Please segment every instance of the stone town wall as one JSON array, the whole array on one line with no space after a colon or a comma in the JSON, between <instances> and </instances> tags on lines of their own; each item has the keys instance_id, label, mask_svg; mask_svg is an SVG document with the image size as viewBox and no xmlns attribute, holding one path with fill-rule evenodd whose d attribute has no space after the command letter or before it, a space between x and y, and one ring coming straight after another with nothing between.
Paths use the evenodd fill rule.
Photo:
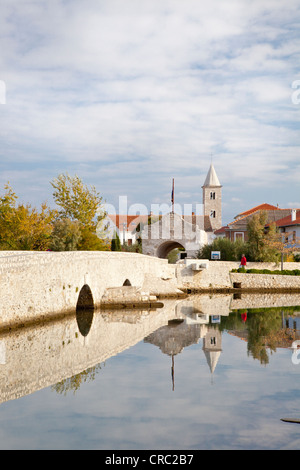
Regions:
<instances>
[{"instance_id":1,"label":"stone town wall","mask_svg":"<svg viewBox=\"0 0 300 470\"><path fill-rule=\"evenodd\" d=\"M230 275L233 287L239 287L243 289L300 289L300 276L283 275L261 274L253 274L231 273Z\"/></svg>"},{"instance_id":2,"label":"stone town wall","mask_svg":"<svg viewBox=\"0 0 300 470\"><path fill-rule=\"evenodd\" d=\"M230 310L242 309L261 308L269 308L288 307L295 306L294 314L297 312L299 315L300 301L300 293L283 293L265 292L263 293L243 293L237 296L233 295L232 296L230 304Z\"/></svg>"},{"instance_id":3,"label":"stone town wall","mask_svg":"<svg viewBox=\"0 0 300 470\"><path fill-rule=\"evenodd\" d=\"M233 262L189 259L183 264L176 264L176 274L179 286L185 289L189 288L194 289L224 289L233 287L233 282L242 282L242 288L279 288L300 287L300 276L263 275L253 274L231 273L231 270L239 268L239 262ZM247 264L247 268L277 270L281 268L274 263L258 263L252 262ZM289 270L300 269L300 263L288 262L284 264L284 269Z\"/></svg>"},{"instance_id":4,"label":"stone town wall","mask_svg":"<svg viewBox=\"0 0 300 470\"><path fill-rule=\"evenodd\" d=\"M182 313L193 316L195 313L209 316L213 315L228 316L232 311L237 309L262 308L274 308L290 306L298 307L294 310L300 312L300 293L277 293L271 292L257 293L250 293L246 292L237 296L231 293L214 293L212 296L211 293L202 293L189 296L179 304Z\"/></svg>"}]
</instances>

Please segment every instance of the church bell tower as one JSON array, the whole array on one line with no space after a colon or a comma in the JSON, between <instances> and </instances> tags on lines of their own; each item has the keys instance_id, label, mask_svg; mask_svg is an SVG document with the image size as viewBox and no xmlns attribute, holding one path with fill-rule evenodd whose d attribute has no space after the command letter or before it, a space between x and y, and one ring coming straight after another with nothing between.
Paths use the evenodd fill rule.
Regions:
<instances>
[{"instance_id":1,"label":"church bell tower","mask_svg":"<svg viewBox=\"0 0 300 470\"><path fill-rule=\"evenodd\" d=\"M211 164L205 181L202 187L203 191L203 197L204 215L209 216L211 224L213 231L214 231L222 227L222 187L220 183L215 170L213 164Z\"/></svg>"}]
</instances>

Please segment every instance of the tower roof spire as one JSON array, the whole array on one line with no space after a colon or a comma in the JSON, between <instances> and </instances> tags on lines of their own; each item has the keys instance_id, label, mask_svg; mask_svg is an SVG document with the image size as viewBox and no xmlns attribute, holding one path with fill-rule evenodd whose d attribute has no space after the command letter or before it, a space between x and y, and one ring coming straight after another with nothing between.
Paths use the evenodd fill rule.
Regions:
<instances>
[{"instance_id":1,"label":"tower roof spire","mask_svg":"<svg viewBox=\"0 0 300 470\"><path fill-rule=\"evenodd\" d=\"M204 183L203 187L212 186L216 186L221 187L221 185L217 176L216 172L212 163L211 164L209 170Z\"/></svg>"}]
</instances>

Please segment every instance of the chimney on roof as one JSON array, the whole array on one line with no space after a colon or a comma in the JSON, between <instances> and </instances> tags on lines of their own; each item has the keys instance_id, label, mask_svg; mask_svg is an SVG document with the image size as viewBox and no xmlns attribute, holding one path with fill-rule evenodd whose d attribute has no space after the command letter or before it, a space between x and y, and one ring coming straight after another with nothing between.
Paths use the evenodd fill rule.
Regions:
<instances>
[{"instance_id":1,"label":"chimney on roof","mask_svg":"<svg viewBox=\"0 0 300 470\"><path fill-rule=\"evenodd\" d=\"M296 219L296 211L297 213L296 209L292 209L291 212L291 221L295 221Z\"/></svg>"}]
</instances>

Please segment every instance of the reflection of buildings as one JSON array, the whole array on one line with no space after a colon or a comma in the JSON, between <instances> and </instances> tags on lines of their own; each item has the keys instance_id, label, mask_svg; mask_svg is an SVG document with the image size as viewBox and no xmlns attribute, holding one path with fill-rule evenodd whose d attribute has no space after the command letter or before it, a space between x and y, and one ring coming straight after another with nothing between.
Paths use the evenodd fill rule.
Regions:
<instances>
[{"instance_id":1,"label":"reflection of buildings","mask_svg":"<svg viewBox=\"0 0 300 470\"><path fill-rule=\"evenodd\" d=\"M299 336L300 334L300 317L290 316L283 318L283 325L282 323L283 328L293 329L294 330L298 330Z\"/></svg>"},{"instance_id":2,"label":"reflection of buildings","mask_svg":"<svg viewBox=\"0 0 300 470\"><path fill-rule=\"evenodd\" d=\"M197 344L201 335L201 325L189 325L183 320L179 321L168 321L168 325L162 327L152 333L144 339L145 342L153 344L159 347L161 351L165 354L172 356L176 355L182 352L183 349L193 344Z\"/></svg>"},{"instance_id":3,"label":"reflection of buildings","mask_svg":"<svg viewBox=\"0 0 300 470\"><path fill-rule=\"evenodd\" d=\"M163 353L172 357L172 368L173 390L174 388L174 356L181 353L185 347L198 343L200 339L203 339L203 351L211 373L214 372L222 350L222 335L218 328L208 325L209 315L202 315L195 313L182 321L169 321L167 325L163 326L146 337L144 341L158 346ZM191 324L191 318L193 321Z\"/></svg>"},{"instance_id":4,"label":"reflection of buildings","mask_svg":"<svg viewBox=\"0 0 300 470\"><path fill-rule=\"evenodd\" d=\"M207 333L203 340L203 349L208 364L210 368L211 373L213 373L215 369L219 359L222 350L221 346L222 342L222 335L220 331L216 328L209 328Z\"/></svg>"},{"instance_id":5,"label":"reflection of buildings","mask_svg":"<svg viewBox=\"0 0 300 470\"><path fill-rule=\"evenodd\" d=\"M91 311L74 313L56 320L9 331L0 329L0 403L23 396L45 387L61 382L101 363L144 340L158 346L164 354L169 355L173 359L186 348L202 340L202 353L199 348L200 361L204 355L210 371L214 372L220 360L222 349L222 338L217 323L229 315L232 310L245 312L252 308L275 307L282 307L282 330L289 328L289 334L276 335L276 347L290 348L294 340L300 338L300 295L278 294L256 294L242 295L242 299L236 299L229 295L208 295L204 294L183 299L165 299L163 308L152 310ZM226 332L248 342L248 326L250 315L238 330L230 330L226 327ZM296 306L285 311L284 305ZM172 373L174 379L174 364L172 360Z\"/></svg>"}]
</instances>

